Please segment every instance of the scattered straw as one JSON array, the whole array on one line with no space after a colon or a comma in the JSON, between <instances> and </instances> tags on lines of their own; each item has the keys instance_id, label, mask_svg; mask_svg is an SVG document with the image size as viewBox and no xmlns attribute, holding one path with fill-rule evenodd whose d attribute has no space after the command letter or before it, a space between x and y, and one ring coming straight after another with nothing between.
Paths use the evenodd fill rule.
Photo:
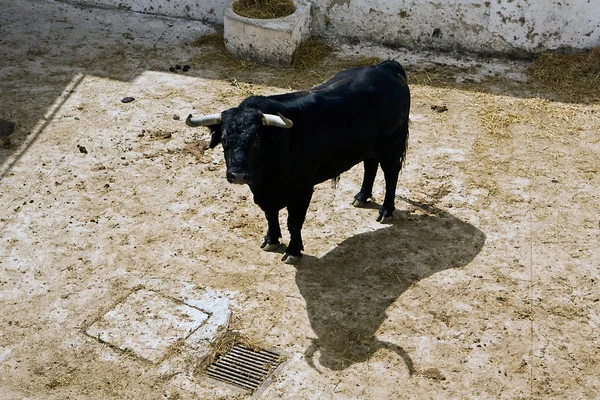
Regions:
<instances>
[{"instance_id":1,"label":"scattered straw","mask_svg":"<svg viewBox=\"0 0 600 400\"><path fill-rule=\"evenodd\" d=\"M210 354L206 357L198 364L196 366L195 370L196 374L205 374L206 371L209 365L217 359L227 353L237 344L242 345L254 351L260 351L261 347L255 342L243 336L238 331L225 331L218 340L210 344L211 350Z\"/></svg>"},{"instance_id":2,"label":"scattered straw","mask_svg":"<svg viewBox=\"0 0 600 400\"><path fill-rule=\"evenodd\" d=\"M295 10L295 7L292 0L236 0L233 4L233 11L237 14L241 16L250 18L267 19L281 18L293 14Z\"/></svg>"},{"instance_id":3,"label":"scattered straw","mask_svg":"<svg viewBox=\"0 0 600 400\"><path fill-rule=\"evenodd\" d=\"M482 108L478 114L481 122L490 136L496 139L508 139L512 138L512 133L509 128L516 124L527 122L528 118L523 115L503 108L491 106L486 104Z\"/></svg>"},{"instance_id":4,"label":"scattered straw","mask_svg":"<svg viewBox=\"0 0 600 400\"><path fill-rule=\"evenodd\" d=\"M252 69L257 63L249 61L236 59L230 56L226 49L222 29L212 34L202 36L197 40L191 43L192 46L201 48L199 55L191 60L195 67L207 67L213 70L215 65L218 65L220 71L225 73L225 76Z\"/></svg>"},{"instance_id":5,"label":"scattered straw","mask_svg":"<svg viewBox=\"0 0 600 400\"><path fill-rule=\"evenodd\" d=\"M206 46L204 45L212 46L216 48L220 48L225 49L223 34L223 29L217 29L215 33L204 35L199 38L195 41L191 43L193 46L197 47Z\"/></svg>"}]
</instances>

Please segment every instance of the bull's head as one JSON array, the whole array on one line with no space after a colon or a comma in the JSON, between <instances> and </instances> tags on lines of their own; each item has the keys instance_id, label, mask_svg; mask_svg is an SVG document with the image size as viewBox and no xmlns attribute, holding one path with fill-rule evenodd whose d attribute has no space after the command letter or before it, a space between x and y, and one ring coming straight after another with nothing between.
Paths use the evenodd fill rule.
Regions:
<instances>
[{"instance_id":1,"label":"bull's head","mask_svg":"<svg viewBox=\"0 0 600 400\"><path fill-rule=\"evenodd\" d=\"M222 144L227 168L226 176L229 183L243 184L252 182L251 160L259 156L261 141L265 127L275 127L288 129L293 126L292 121L281 115L265 114L253 108L234 108L218 114L214 114L197 117L187 116L186 123L190 127L205 126L210 128L212 132L210 148L214 148L220 143Z\"/></svg>"}]
</instances>

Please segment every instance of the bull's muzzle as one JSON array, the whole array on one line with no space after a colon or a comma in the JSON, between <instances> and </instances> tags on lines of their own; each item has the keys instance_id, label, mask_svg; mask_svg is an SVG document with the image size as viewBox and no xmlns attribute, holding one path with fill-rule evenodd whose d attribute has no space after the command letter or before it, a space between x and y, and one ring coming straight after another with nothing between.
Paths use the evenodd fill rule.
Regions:
<instances>
[{"instance_id":1,"label":"bull's muzzle","mask_svg":"<svg viewBox=\"0 0 600 400\"><path fill-rule=\"evenodd\" d=\"M228 171L227 174L227 179L229 183L238 184L248 184L250 179L250 177L248 173L242 172L236 172Z\"/></svg>"}]
</instances>

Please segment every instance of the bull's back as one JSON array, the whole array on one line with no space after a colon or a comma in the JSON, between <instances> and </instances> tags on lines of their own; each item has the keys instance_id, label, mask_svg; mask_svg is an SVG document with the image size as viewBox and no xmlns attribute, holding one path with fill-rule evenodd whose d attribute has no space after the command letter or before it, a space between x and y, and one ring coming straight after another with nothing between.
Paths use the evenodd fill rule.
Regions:
<instances>
[{"instance_id":1,"label":"bull's back","mask_svg":"<svg viewBox=\"0 0 600 400\"><path fill-rule=\"evenodd\" d=\"M344 121L347 129L352 131L354 126L375 128L382 127L391 127L400 123L407 118L410 104L410 96L404 70L398 62L389 60L373 66L351 69L338 73L329 81L312 89L316 99L316 108L318 113L329 117L336 116L340 121Z\"/></svg>"},{"instance_id":2,"label":"bull's back","mask_svg":"<svg viewBox=\"0 0 600 400\"><path fill-rule=\"evenodd\" d=\"M400 135L402 126L407 123L410 104L410 96L406 82L406 75L400 64L394 61L388 61L371 67L359 68L340 72L329 81L312 89L315 96L315 114L319 117L310 119L313 125L305 127L303 151L301 156L313 163L315 167L315 183L323 182L346 171L367 158L379 158L381 151L393 151L394 146L400 148L402 139Z\"/></svg>"}]
</instances>

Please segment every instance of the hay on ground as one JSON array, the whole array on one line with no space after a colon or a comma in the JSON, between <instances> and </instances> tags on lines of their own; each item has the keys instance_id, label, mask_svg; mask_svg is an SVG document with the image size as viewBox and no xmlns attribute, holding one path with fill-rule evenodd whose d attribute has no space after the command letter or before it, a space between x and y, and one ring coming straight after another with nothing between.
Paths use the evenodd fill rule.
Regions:
<instances>
[{"instance_id":1,"label":"hay on ground","mask_svg":"<svg viewBox=\"0 0 600 400\"><path fill-rule=\"evenodd\" d=\"M468 74L476 74L477 70L474 66L466 69L444 65L431 66L424 69L409 68L407 72L409 84L478 91L490 91L497 92L497 87L504 87L503 91L510 91L526 97L537 96L566 102L589 103L600 102L600 47L587 53L581 54L561 54L547 53L540 56L529 68L530 79L526 82L510 80L502 76L489 77L481 81L466 79L458 81L458 77ZM222 30L213 34L204 36L191 44L201 48L199 54L190 61L198 68L204 68L217 78L228 79L296 90L308 89L324 82L343 69L377 64L383 60L378 57L340 58L336 53L336 49L322 40L309 40L301 44L294 56L292 67L285 68L264 66L251 61L235 59L226 51Z\"/></svg>"},{"instance_id":2,"label":"hay on ground","mask_svg":"<svg viewBox=\"0 0 600 400\"><path fill-rule=\"evenodd\" d=\"M321 40L310 39L301 43L294 54L292 65L295 68L301 70L305 70L322 64L326 58L330 56L333 51L333 47Z\"/></svg>"},{"instance_id":3,"label":"hay on ground","mask_svg":"<svg viewBox=\"0 0 600 400\"><path fill-rule=\"evenodd\" d=\"M202 48L200 54L189 61L200 69L204 67L214 71L214 66L218 64L220 77L224 79L233 79L237 82L244 81L249 81L296 90L309 88L324 82L341 70L354 67L378 64L382 59L378 57L339 58L334 55L335 49L322 40L307 40L300 45L294 56L291 68L265 66L250 61L235 59L227 52L224 41L223 32L219 30L215 33L203 36L191 43L192 46Z\"/></svg>"},{"instance_id":4,"label":"hay on ground","mask_svg":"<svg viewBox=\"0 0 600 400\"><path fill-rule=\"evenodd\" d=\"M346 69L359 67L370 66L378 64L384 60L380 57L374 56L363 56L356 58L344 59L340 60L337 66L340 69Z\"/></svg>"},{"instance_id":5,"label":"hay on ground","mask_svg":"<svg viewBox=\"0 0 600 400\"><path fill-rule=\"evenodd\" d=\"M592 101L596 101L600 100L600 46L588 52L576 54L568 54L546 53L540 55L529 67L529 72L533 83L538 89L560 92L564 96L574 99L583 98L587 98Z\"/></svg>"}]
</instances>

